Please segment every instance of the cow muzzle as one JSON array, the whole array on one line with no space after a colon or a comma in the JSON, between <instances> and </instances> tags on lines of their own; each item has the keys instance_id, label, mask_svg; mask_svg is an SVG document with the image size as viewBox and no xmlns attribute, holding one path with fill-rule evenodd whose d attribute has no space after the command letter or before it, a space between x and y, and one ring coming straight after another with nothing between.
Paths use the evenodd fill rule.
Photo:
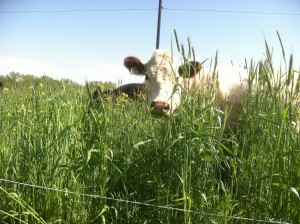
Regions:
<instances>
[{"instance_id":1,"label":"cow muzzle","mask_svg":"<svg viewBox=\"0 0 300 224\"><path fill-rule=\"evenodd\" d=\"M159 101L160 100L156 101L152 101L150 107L151 107L150 109L150 113L155 116L162 116L167 115L170 109L170 108L169 104L163 101Z\"/></svg>"}]
</instances>

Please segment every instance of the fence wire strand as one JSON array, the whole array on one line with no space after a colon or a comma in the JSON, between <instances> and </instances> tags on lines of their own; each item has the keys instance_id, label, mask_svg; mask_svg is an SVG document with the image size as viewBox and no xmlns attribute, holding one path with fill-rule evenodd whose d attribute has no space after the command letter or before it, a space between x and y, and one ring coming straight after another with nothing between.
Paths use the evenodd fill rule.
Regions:
<instances>
[{"instance_id":1,"label":"fence wire strand","mask_svg":"<svg viewBox=\"0 0 300 224\"><path fill-rule=\"evenodd\" d=\"M9 11L0 11L0 14L17 14L48 13L91 13L104 12L109 13L113 12L140 11L138 12L145 11L156 11L159 9L157 8L115 8L113 9L77 9L55 10L31 10ZM221 10L213 9L181 8L176 8L162 7L162 10L167 11L173 11L190 12L217 13L238 14L250 14L271 15L292 16L300 16L300 13L296 12L279 12L258 11L254 11L232 10Z\"/></svg>"},{"instance_id":2,"label":"fence wire strand","mask_svg":"<svg viewBox=\"0 0 300 224\"><path fill-rule=\"evenodd\" d=\"M42 186L31 184L19 182L17 181L0 178L0 182L3 182L12 184L21 185L27 187L36 188L44 190L53 191L62 193L69 194L86 197L102 199L103 200L108 200L116 202L132 204L141 206L152 207L159 209L163 209L181 212L185 212L192 213L200 215L204 215L214 217L218 217L232 219L246 221L251 221L267 223L280 224L293 224L291 223L278 221L266 220L257 219L242 217L232 216L226 215L219 213L217 214L205 212L197 210L189 210L168 206L152 204L147 203L143 202L133 201L118 198L106 197L98 195L94 195L83 193L66 190L59 189Z\"/></svg>"}]
</instances>

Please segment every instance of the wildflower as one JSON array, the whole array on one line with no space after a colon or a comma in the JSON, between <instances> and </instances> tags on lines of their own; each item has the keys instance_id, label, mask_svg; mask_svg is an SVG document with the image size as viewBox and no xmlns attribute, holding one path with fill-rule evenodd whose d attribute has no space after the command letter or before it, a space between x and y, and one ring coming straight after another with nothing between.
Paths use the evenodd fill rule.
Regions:
<instances>
[{"instance_id":1,"label":"wildflower","mask_svg":"<svg viewBox=\"0 0 300 224\"><path fill-rule=\"evenodd\" d=\"M2 90L5 92L9 91L9 88L6 87Z\"/></svg>"},{"instance_id":2,"label":"wildflower","mask_svg":"<svg viewBox=\"0 0 300 224\"><path fill-rule=\"evenodd\" d=\"M124 104L128 102L128 95L125 93L121 93L119 97L117 97L117 105L120 105Z\"/></svg>"},{"instance_id":3,"label":"wildflower","mask_svg":"<svg viewBox=\"0 0 300 224\"><path fill-rule=\"evenodd\" d=\"M28 113L32 113L32 110L28 109Z\"/></svg>"},{"instance_id":4,"label":"wildflower","mask_svg":"<svg viewBox=\"0 0 300 224\"><path fill-rule=\"evenodd\" d=\"M127 94L123 92L121 97L126 98L128 98L128 94Z\"/></svg>"},{"instance_id":5,"label":"wildflower","mask_svg":"<svg viewBox=\"0 0 300 224\"><path fill-rule=\"evenodd\" d=\"M40 88L43 88L43 83L39 83Z\"/></svg>"}]
</instances>

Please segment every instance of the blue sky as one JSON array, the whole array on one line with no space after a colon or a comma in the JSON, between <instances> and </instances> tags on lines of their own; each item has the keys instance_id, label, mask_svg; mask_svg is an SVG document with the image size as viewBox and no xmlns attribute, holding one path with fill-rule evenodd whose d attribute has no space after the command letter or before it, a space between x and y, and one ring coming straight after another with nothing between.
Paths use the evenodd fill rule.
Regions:
<instances>
[{"instance_id":1,"label":"blue sky","mask_svg":"<svg viewBox=\"0 0 300 224\"><path fill-rule=\"evenodd\" d=\"M90 81L107 81L127 83L132 82L142 82L142 78L130 75L123 66L123 59L130 54L138 57L145 62L150 59L156 45L157 14L158 0L96 0L0 0L0 75L6 75L12 71L40 76L45 74L54 78L68 78L83 84L85 80ZM176 29L180 42L186 45L189 37L196 52L196 58L200 61L213 57L217 49L219 54L219 64L230 65L231 61L236 65L244 65L245 58L257 62L263 58L265 50L264 44L265 38L274 52L274 60L279 64L282 57L280 45L277 37L276 30L280 33L287 55L293 52L295 69L300 69L300 0L294 0L197 0L163 0L163 5L161 29L160 49L171 50L171 39L174 39L173 30Z\"/></svg>"}]
</instances>

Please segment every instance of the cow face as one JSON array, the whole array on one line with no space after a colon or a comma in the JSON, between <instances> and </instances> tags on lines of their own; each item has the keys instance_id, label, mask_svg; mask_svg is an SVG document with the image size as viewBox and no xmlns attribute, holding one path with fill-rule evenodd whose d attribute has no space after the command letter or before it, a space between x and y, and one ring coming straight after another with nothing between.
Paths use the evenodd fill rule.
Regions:
<instances>
[{"instance_id":1,"label":"cow face","mask_svg":"<svg viewBox=\"0 0 300 224\"><path fill-rule=\"evenodd\" d=\"M124 65L132 74L145 76L145 86L146 92L148 96L148 104L151 109L151 114L156 117L160 117L165 115L169 115L180 105L181 91L178 84L182 84L184 79L190 79L194 77L196 73L198 73L200 69L200 64L196 62L192 63L196 69L190 69L190 66L181 66L177 69L173 62L171 55L169 52L157 50L154 53L151 59L144 65L138 58L134 57L127 57L124 61ZM186 75L188 70L188 77L183 77L184 73Z\"/></svg>"}]
</instances>

